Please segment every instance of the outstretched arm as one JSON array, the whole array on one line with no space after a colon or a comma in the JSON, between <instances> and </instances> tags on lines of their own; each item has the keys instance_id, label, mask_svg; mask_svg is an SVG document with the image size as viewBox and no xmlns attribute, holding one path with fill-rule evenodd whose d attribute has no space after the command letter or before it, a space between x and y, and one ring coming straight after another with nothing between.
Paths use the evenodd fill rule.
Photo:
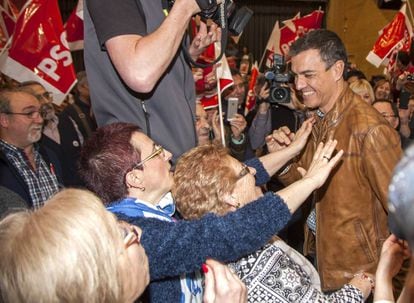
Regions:
<instances>
[{"instance_id":1,"label":"outstretched arm","mask_svg":"<svg viewBox=\"0 0 414 303\"><path fill-rule=\"evenodd\" d=\"M261 161L270 176L274 175L278 170L290 160L299 154L306 144L314 123L314 119L310 118L303 123L301 127L296 133L290 132L289 128L283 127L275 131L270 135L266 137L266 142L270 153L260 158Z\"/></svg>"},{"instance_id":2,"label":"outstretched arm","mask_svg":"<svg viewBox=\"0 0 414 303\"><path fill-rule=\"evenodd\" d=\"M326 144L320 143L313 157L313 159L307 171L303 168L297 168L303 177L303 178L295 182L276 193L285 201L289 201L287 203L292 214L299 207L314 190L322 186L325 182L332 170L342 157L343 150L339 151L335 156L331 158L337 144L337 140L329 140Z\"/></svg>"}]
</instances>

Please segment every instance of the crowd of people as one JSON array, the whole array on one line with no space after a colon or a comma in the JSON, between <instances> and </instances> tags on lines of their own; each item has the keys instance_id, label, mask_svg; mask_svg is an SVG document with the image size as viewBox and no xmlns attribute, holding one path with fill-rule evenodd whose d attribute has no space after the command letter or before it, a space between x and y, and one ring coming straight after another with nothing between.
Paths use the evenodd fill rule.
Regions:
<instances>
[{"instance_id":1,"label":"crowd of people","mask_svg":"<svg viewBox=\"0 0 414 303\"><path fill-rule=\"evenodd\" d=\"M70 101L59 107L41 83L33 81L19 83L7 80L0 91L0 300L6 302L324 302L414 302L414 264L409 264L414 248L414 201L413 180L414 147L409 146L414 136L414 82L411 77L414 70L406 54L399 54L398 69L388 76L375 76L368 82L363 72L349 64L346 48L337 34L325 29L311 31L291 44L288 59L293 82L281 85L290 95L287 103L275 102L271 85L261 73L252 91L256 106L250 112L247 107L250 57L245 47L238 58L235 43L230 43L225 53L230 59L233 84L217 96L216 68L190 67L188 57L196 61L212 43L222 40L222 28L199 21L198 33L190 39L186 32L188 23L194 14L214 8L220 0L212 4L193 0L176 0L171 8L160 2L127 0L121 5L105 0L86 0L85 5L85 70L77 73L78 81ZM238 102L235 116L228 117L229 101Z\"/></svg>"}]
</instances>

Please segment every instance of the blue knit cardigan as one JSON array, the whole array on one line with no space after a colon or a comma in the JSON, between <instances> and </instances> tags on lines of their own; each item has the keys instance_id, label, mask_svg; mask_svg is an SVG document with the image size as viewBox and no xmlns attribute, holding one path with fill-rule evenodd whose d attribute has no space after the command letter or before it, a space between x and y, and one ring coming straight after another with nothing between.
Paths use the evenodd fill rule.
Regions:
<instances>
[{"instance_id":1,"label":"blue knit cardigan","mask_svg":"<svg viewBox=\"0 0 414 303\"><path fill-rule=\"evenodd\" d=\"M179 275L183 273L190 273L200 269L207 258L212 258L227 263L253 252L263 246L268 240L285 226L291 217L291 213L283 200L272 192L268 192L262 197L238 210L223 216L217 216L213 214L208 214L199 220L189 221L167 222L151 218L139 217L132 218L116 212L118 219L137 225L142 229L141 243L145 250L149 260L150 276L149 294L150 302L164 303L169 302L180 302L181 289ZM256 184L261 185L268 181L269 177L261 162L256 158L245 162L256 169Z\"/></svg>"}]
</instances>

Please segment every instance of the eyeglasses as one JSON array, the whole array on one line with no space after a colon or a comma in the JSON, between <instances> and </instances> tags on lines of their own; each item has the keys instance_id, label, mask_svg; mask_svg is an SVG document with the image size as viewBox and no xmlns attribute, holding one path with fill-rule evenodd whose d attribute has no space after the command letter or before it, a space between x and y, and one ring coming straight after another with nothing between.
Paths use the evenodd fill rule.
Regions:
<instances>
[{"instance_id":1,"label":"eyeglasses","mask_svg":"<svg viewBox=\"0 0 414 303\"><path fill-rule=\"evenodd\" d=\"M35 97L39 100L41 100L43 98L49 100L51 100L53 95L53 93L49 92L45 92L41 94L35 94Z\"/></svg>"},{"instance_id":2,"label":"eyeglasses","mask_svg":"<svg viewBox=\"0 0 414 303\"><path fill-rule=\"evenodd\" d=\"M137 244L139 245L140 243L140 236L138 232L135 227L128 225L127 227L126 224L123 224L119 226L122 230L124 235L124 239L123 241L126 248L136 243Z\"/></svg>"},{"instance_id":3,"label":"eyeglasses","mask_svg":"<svg viewBox=\"0 0 414 303\"><path fill-rule=\"evenodd\" d=\"M140 162L138 164L134 165L133 169L137 169L138 168L148 161L152 159L161 154L164 156L164 148L160 145L155 145L154 143L154 151L147 157Z\"/></svg>"},{"instance_id":4,"label":"eyeglasses","mask_svg":"<svg viewBox=\"0 0 414 303\"><path fill-rule=\"evenodd\" d=\"M12 115L23 115L33 120L38 118L41 117L43 118L44 114L44 111L41 109L37 110L36 110L25 113L10 112L6 112L3 114Z\"/></svg>"},{"instance_id":5,"label":"eyeglasses","mask_svg":"<svg viewBox=\"0 0 414 303\"><path fill-rule=\"evenodd\" d=\"M242 163L242 168L238 175L238 179L240 179L249 174L253 174L253 173L250 168L246 164Z\"/></svg>"}]
</instances>

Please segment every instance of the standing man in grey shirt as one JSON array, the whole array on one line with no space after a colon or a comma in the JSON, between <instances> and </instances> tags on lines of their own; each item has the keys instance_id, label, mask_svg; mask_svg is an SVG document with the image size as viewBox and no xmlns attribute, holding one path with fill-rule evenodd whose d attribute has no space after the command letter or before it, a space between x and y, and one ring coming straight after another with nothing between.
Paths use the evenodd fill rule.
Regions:
<instances>
[{"instance_id":1,"label":"standing man in grey shirt","mask_svg":"<svg viewBox=\"0 0 414 303\"><path fill-rule=\"evenodd\" d=\"M103 0L87 0L84 12L85 36L85 62L91 93L92 106L99 126L118 121L138 124L154 141L163 145L175 155L174 161L183 153L196 145L197 141L194 125L195 105L195 95L194 82L190 67L185 60L183 51L180 47L183 38L187 42L186 31L191 17L201 11L198 2L203 0L176 0L169 13L164 9L168 1L138 0L125 0L121 1ZM208 32L205 24L201 23L199 32L188 47L189 53L193 59L197 58L208 45L220 39L221 30L213 24Z\"/></svg>"}]
</instances>

